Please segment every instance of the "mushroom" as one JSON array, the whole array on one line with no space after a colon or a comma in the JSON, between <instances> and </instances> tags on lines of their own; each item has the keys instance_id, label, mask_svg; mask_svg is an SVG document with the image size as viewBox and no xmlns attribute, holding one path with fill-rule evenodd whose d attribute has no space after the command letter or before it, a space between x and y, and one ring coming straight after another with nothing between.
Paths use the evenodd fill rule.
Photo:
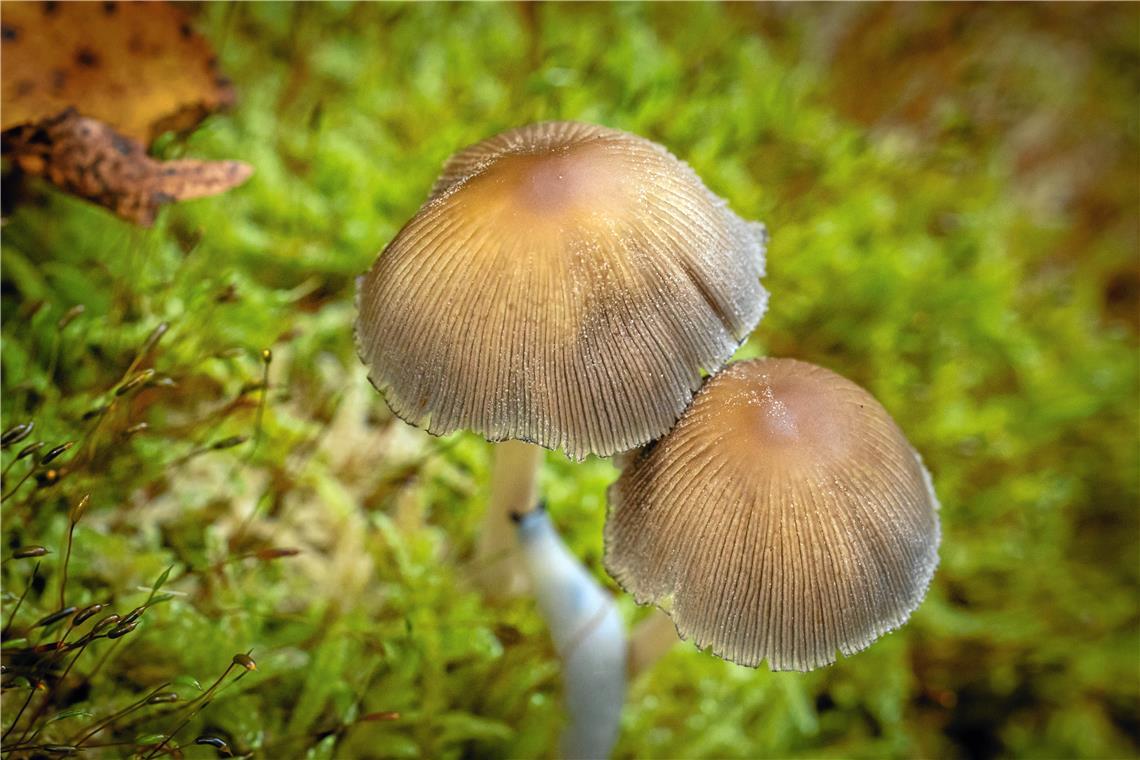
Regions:
<instances>
[{"instance_id":1,"label":"mushroom","mask_svg":"<svg viewBox=\"0 0 1140 760\"><path fill-rule=\"evenodd\" d=\"M937 564L940 535L937 499L921 459L880 404L862 388L827 369L795 360L767 358L732 364L707 381L670 434L633 455L609 492L605 561L609 573L641 603L655 603L670 614L680 635L730 661L754 667L765 659L773 670L810 670L862 650L881 635L903 624L922 600Z\"/></svg>"},{"instance_id":2,"label":"mushroom","mask_svg":"<svg viewBox=\"0 0 1140 760\"><path fill-rule=\"evenodd\" d=\"M438 436L465 428L499 444L493 469L492 501L478 551L485 585L492 591L510 591L521 576L500 563L514 543L507 515L533 508L542 447L564 451L571 459L609 455L644 444L668 431L701 383L702 372L717 370L753 329L766 307L767 295L759 281L764 269L764 225L742 220L704 186L693 170L658 144L625 132L578 122L547 122L513 129L460 151L446 164L427 202L386 248L358 284L357 346L372 381L397 416Z\"/></svg>"}]
</instances>

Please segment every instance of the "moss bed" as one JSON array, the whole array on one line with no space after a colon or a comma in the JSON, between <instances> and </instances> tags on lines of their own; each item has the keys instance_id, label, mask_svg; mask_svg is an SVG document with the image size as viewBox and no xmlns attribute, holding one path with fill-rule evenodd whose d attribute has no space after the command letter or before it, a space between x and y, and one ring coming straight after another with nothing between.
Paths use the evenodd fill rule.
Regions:
<instances>
[{"instance_id":1,"label":"moss bed","mask_svg":"<svg viewBox=\"0 0 1140 760\"><path fill-rule=\"evenodd\" d=\"M738 356L788 355L828 366L868 388L895 417L930 467L942 505L943 556L929 596L909 624L864 652L809 675L741 668L681 645L631 685L617 757L1125 757L1140 753L1138 308L1140 8L1063 6L365 5L203 4L194 16L240 93L237 108L155 148L164 157L242 158L257 167L251 182L220 197L168 207L149 231L43 187L8 217L2 233L3 428L34 419L34 440L76 446L16 488L35 460L5 449L3 518L4 730L32 695L5 749L72 743L107 720L83 748L101 757L159 754L214 757L205 735L262 758L548 756L561 725L559 665L531 599L488 603L470 582L474 538L486 499L489 445L465 434L437 440L395 420L367 382L352 345L353 281L424 199L441 162L455 149L511 126L554 117L593 121L643 134L682 156L739 214L768 223L770 311ZM600 562L610 462L548 455L542 486L552 516L574 550L616 593ZM133 631L62 655L28 649L61 638L68 624L34 625L62 604L146 608ZM116 396L120 384L148 368L151 383ZM66 563L70 515L89 493ZM621 611L632 624L647 613L621 594ZM254 658L256 670L236 665L208 692L239 652ZM152 693L179 695L115 716ZM40 558L11 558L29 544L51 550Z\"/></svg>"}]
</instances>

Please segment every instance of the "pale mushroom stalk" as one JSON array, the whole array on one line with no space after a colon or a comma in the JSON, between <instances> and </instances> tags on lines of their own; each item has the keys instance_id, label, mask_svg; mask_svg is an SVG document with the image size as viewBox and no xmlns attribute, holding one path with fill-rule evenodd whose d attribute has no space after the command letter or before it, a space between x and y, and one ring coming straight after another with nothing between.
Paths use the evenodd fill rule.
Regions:
<instances>
[{"instance_id":1,"label":"pale mushroom stalk","mask_svg":"<svg viewBox=\"0 0 1140 760\"><path fill-rule=\"evenodd\" d=\"M567 719L560 742L560 756L566 758L608 758L617 738L622 707L625 699L627 646L625 627L612 597L568 549L556 531L544 509L540 507L516 518L521 553L539 605L562 663L564 701Z\"/></svg>"},{"instance_id":2,"label":"pale mushroom stalk","mask_svg":"<svg viewBox=\"0 0 1140 760\"><path fill-rule=\"evenodd\" d=\"M670 651L681 640L671 617L659 608L654 607L648 616L633 627L629 635L628 658L628 674L631 679L648 670Z\"/></svg>"},{"instance_id":3,"label":"pale mushroom stalk","mask_svg":"<svg viewBox=\"0 0 1140 760\"><path fill-rule=\"evenodd\" d=\"M518 542L511 516L528 513L538 501L538 479L545 451L536 445L516 440L508 440L494 445L489 502L478 540L476 554L479 583L490 593L508 595L523 593L528 582L518 556Z\"/></svg>"}]
</instances>

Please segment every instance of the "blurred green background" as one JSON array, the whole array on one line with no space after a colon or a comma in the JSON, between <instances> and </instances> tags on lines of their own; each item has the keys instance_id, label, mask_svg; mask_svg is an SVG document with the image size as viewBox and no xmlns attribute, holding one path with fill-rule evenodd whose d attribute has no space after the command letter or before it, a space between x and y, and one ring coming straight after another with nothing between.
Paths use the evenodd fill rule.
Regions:
<instances>
[{"instance_id":1,"label":"blurred green background","mask_svg":"<svg viewBox=\"0 0 1140 760\"><path fill-rule=\"evenodd\" d=\"M63 743L168 682L186 704L223 673L235 653L251 652L259 667L212 694L204 710L145 704L91 740L105 756L125 756L167 734L188 758L215 756L194 737L221 736L235 752L275 758L549 756L561 724L559 665L531 599L487 602L471 583L472 546L486 499L489 445L465 435L436 440L395 420L369 385L352 347L353 282L422 202L444 159L456 149L512 126L556 117L593 121L653 138L687 161L740 215L768 223L770 311L740 354L791 356L825 365L867 387L891 412L929 465L943 507L942 561L927 599L908 625L863 652L810 675L743 669L681 645L631 685L617 757L1130 757L1140 752L1140 463L1137 336L1140 329L1140 6L203 4L194 15L240 94L236 109L156 148L161 155L245 159L257 168L251 182L222 196L167 208L150 231L47 189L8 216L2 235L3 427L34 418L36 440L81 442L61 459L59 482L28 481L3 503L4 729L29 692L16 651L53 638L31 624L59 608L69 510L88 492L92 500L75 530L66 588L68 605L110 602L120 614L146 601L164 568L174 567L133 633L85 650L60 682L67 658L54 663L33 706L41 743ZM612 465L549 454L542 487L555 523L604 584L601 532ZM83 415L108 402L152 329L165 320L170 330L139 361L159 379L97 417ZM215 450L211 445L256 429L265 347L272 350L260 440ZM5 450L5 494L29 468ZM16 547L39 544L52 551L41 559L8 560ZM622 595L621 608L631 624L646 615ZM61 330L57 321L77 303L86 309Z\"/></svg>"}]
</instances>

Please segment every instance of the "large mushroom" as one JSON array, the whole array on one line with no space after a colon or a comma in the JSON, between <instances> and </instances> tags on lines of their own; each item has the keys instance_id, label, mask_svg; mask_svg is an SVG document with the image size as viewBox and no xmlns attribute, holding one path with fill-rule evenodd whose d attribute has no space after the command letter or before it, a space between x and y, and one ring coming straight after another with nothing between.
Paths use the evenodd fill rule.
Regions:
<instances>
[{"instance_id":1,"label":"large mushroom","mask_svg":"<svg viewBox=\"0 0 1140 760\"><path fill-rule=\"evenodd\" d=\"M400 418L439 436L464 428L498 442L488 517L478 550L487 589L508 592L520 576L502 561L514 545L507 514L530 511L536 501L535 479L544 446L579 460L589 454L606 456L638 446L667 432L690 401L705 371L717 370L753 329L766 307L767 295L759 281L763 273L765 234L762 224L742 220L704 186L693 170L658 144L622 131L576 122L546 122L511 130L460 151L446 165L427 202L379 256L358 287L357 345L371 380Z\"/></svg>"},{"instance_id":2,"label":"large mushroom","mask_svg":"<svg viewBox=\"0 0 1140 760\"><path fill-rule=\"evenodd\" d=\"M790 359L762 359L731 364L706 383L671 433L633 456L609 492L611 509L606 526L606 567L639 603L655 603L671 615L679 634L733 662L754 667L765 659L773 670L811 670L863 649L884 633L903 624L923 598L937 564L940 535L937 500L928 474L917 454L883 407L861 387L822 367Z\"/></svg>"}]
</instances>

